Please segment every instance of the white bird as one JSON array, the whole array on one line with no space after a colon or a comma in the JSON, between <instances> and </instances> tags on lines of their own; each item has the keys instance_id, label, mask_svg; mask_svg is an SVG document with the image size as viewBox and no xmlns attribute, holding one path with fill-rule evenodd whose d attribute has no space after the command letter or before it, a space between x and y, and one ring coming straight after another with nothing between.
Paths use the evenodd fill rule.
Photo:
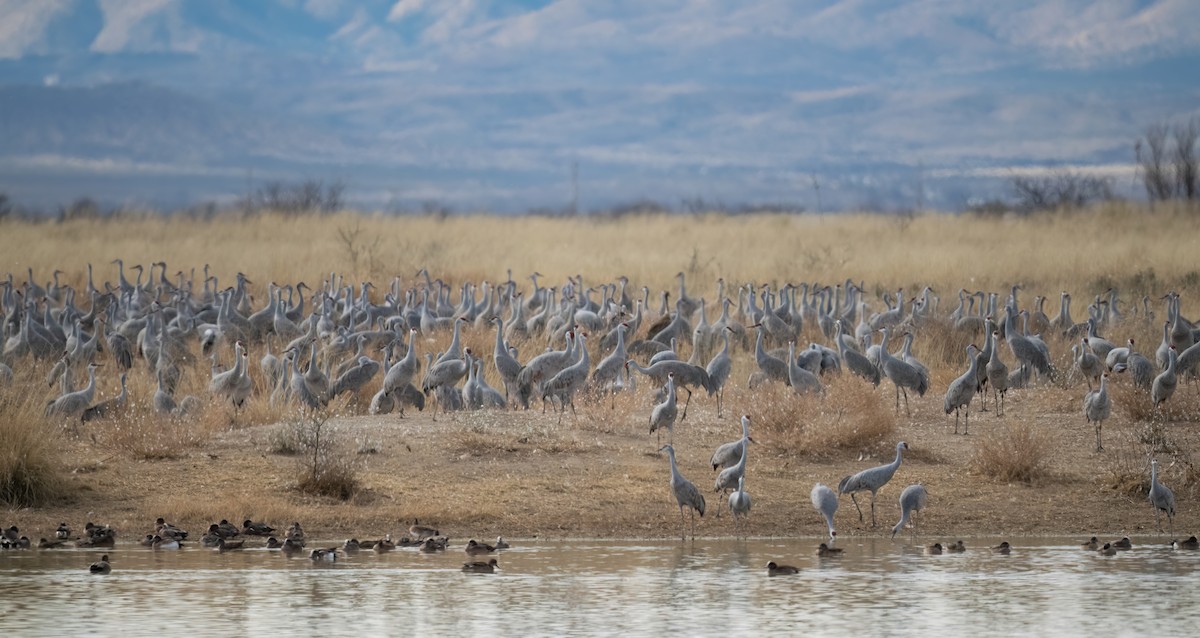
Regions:
<instances>
[{"instance_id":1,"label":"white bird","mask_svg":"<svg viewBox=\"0 0 1200 638\"><path fill-rule=\"evenodd\" d=\"M833 490L821 483L816 483L811 492L811 500L814 507L825 519L831 543L836 541L837 534L833 520L839 504L837 497Z\"/></svg>"}]
</instances>

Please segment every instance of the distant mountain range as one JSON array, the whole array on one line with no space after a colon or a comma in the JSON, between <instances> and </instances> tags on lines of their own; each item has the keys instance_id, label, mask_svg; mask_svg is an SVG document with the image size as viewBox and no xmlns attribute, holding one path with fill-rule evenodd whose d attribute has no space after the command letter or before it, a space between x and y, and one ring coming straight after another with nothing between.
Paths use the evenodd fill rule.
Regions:
<instances>
[{"instance_id":1,"label":"distant mountain range","mask_svg":"<svg viewBox=\"0 0 1200 638\"><path fill-rule=\"evenodd\" d=\"M1004 195L1007 176L1064 165L1113 177L1119 191L1137 193L1131 165L1133 142L1146 124L1200 115L1200 20L1184 1L1164 0L1105 6L1081 0L1000 3L996 8L969 2L793 2L711 3L695 0L648 2L425 0L349 2L334 0L0 0L0 189L21 205L51 208L85 195L107 202L172 207L233 200L271 180L342 179L350 202L370 208L417 208L430 201L457 209L517 210L567 207L577 195L581 209L596 209L647 198L672 205L688 201L896 210L922 206L959 210L969 202Z\"/></svg>"}]
</instances>

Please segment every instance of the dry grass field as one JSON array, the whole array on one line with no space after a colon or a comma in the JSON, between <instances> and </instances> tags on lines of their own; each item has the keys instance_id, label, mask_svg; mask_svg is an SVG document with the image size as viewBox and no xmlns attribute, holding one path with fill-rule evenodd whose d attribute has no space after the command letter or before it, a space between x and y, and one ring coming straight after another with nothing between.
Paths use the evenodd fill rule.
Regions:
<instances>
[{"instance_id":1,"label":"dry grass field","mask_svg":"<svg viewBox=\"0 0 1200 638\"><path fill-rule=\"evenodd\" d=\"M224 286L245 272L260 308L269 282L318 284L332 272L376 282L375 302L397 275L404 287L417 285L420 267L451 283L512 278L528 288L528 274L540 271L542 285L558 285L578 273L589 286L627 276L635 289L678 290L676 273L685 272L689 295L713 299L718 276L732 284L864 281L872 310L883 309L880 294L903 287L911 296L928 284L940 295L942 315L953 309L959 288L1000 292L1020 282L1023 307L1042 294L1053 317L1060 290L1072 291L1076 322L1086 317L1086 303L1112 285L1122 293L1126 322L1101 331L1115 343L1133 336L1150 359L1161 338L1164 292L1180 292L1184 317L1200 315L1200 261L1195 244L1200 218L1195 212L1117 205L1029 218L952 216L632 216L619 219L500 218L487 216L390 218L346 213L329 217L141 218L56 223L0 222L0 260L19 286L30 268L43 286L58 268L61 282L83 289L89 262L97 285L116 279L115 257L134 265L165 261L169 271L195 272L198 288L206 263ZM305 456L292 453L314 424L291 408L271 407L260 389L241 412L208 400L209 362L197 356L186 365L180 392L204 398L204 411L181 421L157 417L149 406L155 382L142 361L129 374L130 405L114 419L83 424L51 422L41 412L57 391L46 384L49 362L13 361L14 381L0 388L0 500L14 505L0 516L36 540L60 523L110 522L129 540L148 532L159 515L196 532L219 518L266 520L279 527L296 519L321 537L400 535L412 518L437 525L452 537L667 537L678 533L678 510L668 488L669 466L646 425L654 398L647 382L637 393L577 401L577 417L531 410L366 416L366 396L335 401L321 418L330 456L348 472L349 498L314 495L297 488ZM1069 341L1047 337L1060 377L1009 393L1005 417L972 402L970 436L956 436L941 403L948 384L966 368L962 349L975 337L934 326L916 332L914 352L930 368L931 390L896 413L891 383L875 388L848 374L824 378L825 396L798 396L785 386L747 389L754 353L738 349L725 395L726 414L717 419L714 399L697 394L673 434L681 471L705 492L709 509L697 531L707 536L734 533L707 461L715 446L739 437L738 413L753 417L746 489L754 496L749 533L768 536L821 535L824 525L809 503L809 490L818 480L834 488L842 476L890 460L897 440L911 446L899 473L878 495L879 527L870 528L869 494L859 495L868 520L862 525L849 498L843 497L837 519L840 536L887 534L899 516L896 500L903 486L921 481L930 493L929 509L921 515L922 535L1093 534L1157 536L1148 501L1149 457L1157 458L1177 499L1176 533L1185 536L1200 528L1200 389L1184 379L1162 415L1123 376L1113 375L1113 416L1104 426L1105 452L1094 452L1094 432L1081 411L1085 382L1070 375ZM490 354L495 331L466 331L463 345ZM97 401L118 393L115 367L100 368ZM449 334L419 337L419 353L444 350ZM1144 294L1150 296L1157 320L1131 313ZM816 326L805 326L799 341L829 344ZM545 347L544 341L521 344L523 361ZM264 345L251 344L250 359L255 376ZM502 387L488 361L488 382ZM607 354L592 344L593 363Z\"/></svg>"}]
</instances>

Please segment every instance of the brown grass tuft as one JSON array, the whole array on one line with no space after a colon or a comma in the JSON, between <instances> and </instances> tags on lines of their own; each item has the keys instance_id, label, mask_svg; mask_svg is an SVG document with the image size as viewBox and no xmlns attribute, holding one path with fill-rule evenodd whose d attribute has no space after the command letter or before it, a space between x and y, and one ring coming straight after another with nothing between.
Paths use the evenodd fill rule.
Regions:
<instances>
[{"instance_id":1,"label":"brown grass tuft","mask_svg":"<svg viewBox=\"0 0 1200 638\"><path fill-rule=\"evenodd\" d=\"M981 437L972 464L973 469L980 474L1005 482L1016 482L1033 483L1045 477L1048 470L1047 465L1054 443L1053 438L1047 431L1035 424L1026 422L1011 422Z\"/></svg>"},{"instance_id":2,"label":"brown grass tuft","mask_svg":"<svg viewBox=\"0 0 1200 638\"><path fill-rule=\"evenodd\" d=\"M348 500L355 496L359 489L360 463L356 456L343 442L337 427L324 413L294 419L283 427L291 430L299 452L296 456L298 465L297 487L302 493Z\"/></svg>"},{"instance_id":3,"label":"brown grass tuft","mask_svg":"<svg viewBox=\"0 0 1200 638\"><path fill-rule=\"evenodd\" d=\"M0 495L0 502L10 507L30 507L44 505L63 496L66 489L60 453L62 446L62 434L58 428L47 424L43 415L45 407L34 390L31 382L19 382L0 394Z\"/></svg>"},{"instance_id":4,"label":"brown grass tuft","mask_svg":"<svg viewBox=\"0 0 1200 638\"><path fill-rule=\"evenodd\" d=\"M759 432L766 443L784 452L814 457L826 457L849 451L856 453L889 440L894 434L896 425L893 413L880 391L858 378L844 375L833 379L825 378L828 384L826 396L797 396L790 387L776 384L754 390L754 401L744 401L753 422L752 434Z\"/></svg>"}]
</instances>

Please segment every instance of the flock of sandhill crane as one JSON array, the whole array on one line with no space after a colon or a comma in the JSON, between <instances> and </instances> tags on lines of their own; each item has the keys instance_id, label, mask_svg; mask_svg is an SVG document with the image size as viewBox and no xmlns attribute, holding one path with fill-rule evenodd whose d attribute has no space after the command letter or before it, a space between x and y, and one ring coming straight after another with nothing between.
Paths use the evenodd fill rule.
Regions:
<instances>
[{"instance_id":1,"label":"flock of sandhill crane","mask_svg":"<svg viewBox=\"0 0 1200 638\"><path fill-rule=\"evenodd\" d=\"M61 271L42 286L31 271L20 285L9 272L0 299L6 340L0 362L0 385L13 382L14 369L42 361L59 393L46 403L46 416L70 422L112 418L127 409L127 372L144 365L155 378L154 411L183 419L215 400L240 409L258 393L274 404L316 410L343 394L362 398L370 414L389 414L435 401L440 411L530 407L537 398L563 415L583 392L603 400L636 388L639 375L660 391L648 419L650 433L667 431L672 490L681 511L704 514L704 495L678 471L672 429L686 414L694 391L714 397L719 417L736 349L753 350L754 366L745 383L751 389L771 383L788 385L798 393L826 393L823 377L846 370L874 386L889 380L895 389L895 409L930 390L930 372L913 354L914 337L932 325L983 337L983 348L968 346L966 371L949 384L942 403L946 413L955 412L955 432L968 433L971 402L979 395L1002 415L1006 392L1058 376L1044 333L1074 341L1072 371L1087 382L1082 412L1095 426L1097 451L1102 449L1101 425L1110 416L1109 372L1125 372L1158 408L1173 395L1179 374L1196 375L1200 361L1200 331L1181 315L1178 294L1167 294L1161 342L1153 362L1136 350L1132 339L1120 347L1099 334L1133 319L1153 322L1150 298L1123 310L1114 288L1095 298L1083 323L1072 320L1069 293L1062 293L1058 316L1047 317L1042 296L1028 309L1019 305L1020 286L1013 286L1002 305L998 293L959 291L956 309L939 313L939 299L929 286L909 300L902 289L882 297L884 308L872 313L864 284L759 286L717 284L715 321L705 299L689 295L681 272L676 296L662 290L654 304L648 286L635 291L626 278L589 286L577 275L557 286L543 287L536 272L527 288L514 281L463 283L456 288L422 269L407 288L397 276L383 292L367 281L356 285L333 273L316 289L302 283L267 286L265 305L254 306L247 277L238 272L233 286L221 287L205 265L202 279L179 271L172 282L165 263L131 266L133 283L118 258L117 281L95 285L90 264L82 290L60 282ZM718 449L712 458L717 492L726 492L736 525L752 506L745 478L750 418L742 417L743 437ZM837 493L850 494L862 520L855 493L870 491L874 525L876 492L894 476L907 445L899 443L895 462L842 479ZM183 362L198 353L213 360L207 397L177 397ZM812 491L813 504L827 522L832 542L837 495L820 483ZM120 394L96 403L97 371L103 364L118 368ZM480 330L495 329L492 359L463 345L463 330ZM928 500L919 484L903 491L898 531ZM1151 496L1155 509L1173 517L1173 496L1155 480ZM418 355L419 339L450 333L445 350ZM264 346L257 373L253 375L249 348ZM816 335L824 342L797 348L800 335ZM523 363L517 345L539 351ZM603 354L593 366L589 342ZM87 386L77 390L75 378L86 372ZM680 345L691 342L690 358L682 358ZM903 345L894 353L891 340L899 334Z\"/></svg>"}]
</instances>

